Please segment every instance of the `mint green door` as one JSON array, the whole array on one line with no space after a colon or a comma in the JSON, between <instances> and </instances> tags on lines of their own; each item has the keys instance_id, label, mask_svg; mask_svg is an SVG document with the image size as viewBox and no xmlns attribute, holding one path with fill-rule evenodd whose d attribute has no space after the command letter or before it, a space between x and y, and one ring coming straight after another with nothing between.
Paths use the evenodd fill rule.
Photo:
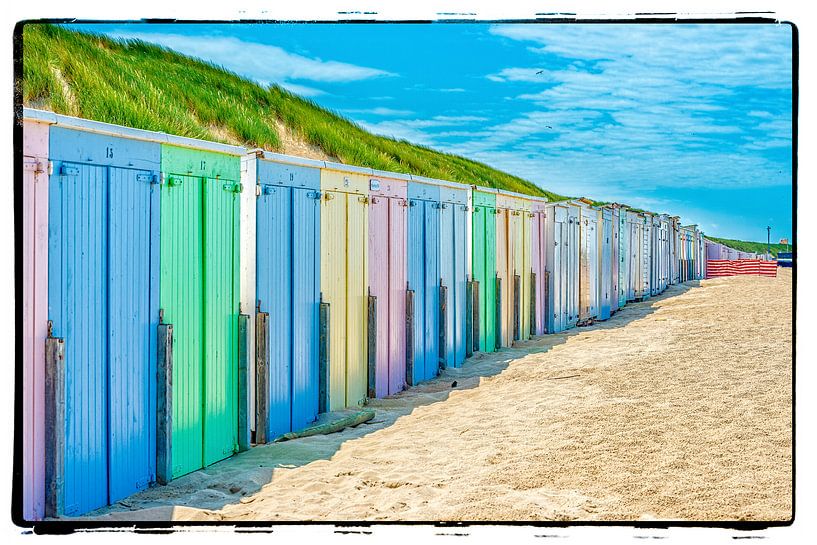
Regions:
<instances>
[{"instance_id":1,"label":"mint green door","mask_svg":"<svg viewBox=\"0 0 817 545\"><path fill-rule=\"evenodd\" d=\"M164 323L173 324L172 423L172 477L176 478L225 458L237 451L238 417L238 263L240 158L232 156L163 145L160 233L160 304Z\"/></svg>"},{"instance_id":2,"label":"mint green door","mask_svg":"<svg viewBox=\"0 0 817 545\"><path fill-rule=\"evenodd\" d=\"M472 268L474 280L479 281L479 351L484 352L491 352L495 350L497 330L496 315L496 194L474 191L473 197L472 240Z\"/></svg>"}]
</instances>

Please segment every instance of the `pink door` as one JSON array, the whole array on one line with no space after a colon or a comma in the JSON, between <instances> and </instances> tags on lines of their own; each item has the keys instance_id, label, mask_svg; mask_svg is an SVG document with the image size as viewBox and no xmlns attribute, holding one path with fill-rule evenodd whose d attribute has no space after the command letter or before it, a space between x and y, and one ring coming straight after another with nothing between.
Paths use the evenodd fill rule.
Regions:
<instances>
[{"instance_id":1,"label":"pink door","mask_svg":"<svg viewBox=\"0 0 817 545\"><path fill-rule=\"evenodd\" d=\"M406 367L405 332L405 307L407 272L406 250L407 202L407 184L399 180L373 178L370 183L369 228L369 295L376 297L377 304L375 368L375 393L378 398L394 394L404 389L406 382L405 371Z\"/></svg>"},{"instance_id":2,"label":"pink door","mask_svg":"<svg viewBox=\"0 0 817 545\"><path fill-rule=\"evenodd\" d=\"M26 121L23 128L24 179L23 186L23 352L23 517L28 520L40 520L44 515L44 378L45 374L44 347L47 333L48 197L48 125Z\"/></svg>"},{"instance_id":3,"label":"pink door","mask_svg":"<svg viewBox=\"0 0 817 545\"><path fill-rule=\"evenodd\" d=\"M535 276L535 308L534 312L535 320L535 327L533 331L533 335L542 335L545 331L545 310L546 304L545 295L545 280L544 276L545 268L544 264L546 252L544 245L545 239L545 234L544 203L540 203L534 202L531 223L531 252L532 269Z\"/></svg>"}]
</instances>

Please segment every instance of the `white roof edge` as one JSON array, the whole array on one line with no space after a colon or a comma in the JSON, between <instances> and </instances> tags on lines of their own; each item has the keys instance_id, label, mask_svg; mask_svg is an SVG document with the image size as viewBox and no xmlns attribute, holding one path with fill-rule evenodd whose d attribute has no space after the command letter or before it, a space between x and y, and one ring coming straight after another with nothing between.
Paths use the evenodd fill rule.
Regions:
<instances>
[{"instance_id":1,"label":"white roof edge","mask_svg":"<svg viewBox=\"0 0 817 545\"><path fill-rule=\"evenodd\" d=\"M366 167L362 167L351 165L326 161L325 160L323 168L337 171L369 175L373 175L373 169Z\"/></svg>"},{"instance_id":2,"label":"white roof edge","mask_svg":"<svg viewBox=\"0 0 817 545\"><path fill-rule=\"evenodd\" d=\"M470 186L472 190L486 193L490 193L497 194L498 190L494 188L485 187L472 184L471 186Z\"/></svg>"},{"instance_id":3,"label":"white roof edge","mask_svg":"<svg viewBox=\"0 0 817 545\"><path fill-rule=\"evenodd\" d=\"M510 191L498 189L496 191L498 195L503 195L528 200L545 199L545 203L548 200L544 197L541 197Z\"/></svg>"},{"instance_id":4,"label":"white roof edge","mask_svg":"<svg viewBox=\"0 0 817 545\"><path fill-rule=\"evenodd\" d=\"M374 169L372 169L372 176L379 177L401 180L406 181L411 181L411 175L406 173L399 173Z\"/></svg>"},{"instance_id":5,"label":"white roof edge","mask_svg":"<svg viewBox=\"0 0 817 545\"><path fill-rule=\"evenodd\" d=\"M417 175L409 174L411 181L421 183L460 190L468 190L472 187L470 185L457 182L436 179Z\"/></svg>"},{"instance_id":6,"label":"white roof edge","mask_svg":"<svg viewBox=\"0 0 817 545\"><path fill-rule=\"evenodd\" d=\"M249 151L245 147L219 143L186 137L177 136L159 132L133 128L49 112L30 108L23 108L23 118L39 121L44 121L62 127L138 140L149 141L208 151L212 151L239 156L244 155Z\"/></svg>"},{"instance_id":7,"label":"white roof edge","mask_svg":"<svg viewBox=\"0 0 817 545\"><path fill-rule=\"evenodd\" d=\"M318 168L326 168L326 161L320 160L271 152L261 149L254 149L249 151L249 153L256 153L258 158L291 165Z\"/></svg>"}]
</instances>

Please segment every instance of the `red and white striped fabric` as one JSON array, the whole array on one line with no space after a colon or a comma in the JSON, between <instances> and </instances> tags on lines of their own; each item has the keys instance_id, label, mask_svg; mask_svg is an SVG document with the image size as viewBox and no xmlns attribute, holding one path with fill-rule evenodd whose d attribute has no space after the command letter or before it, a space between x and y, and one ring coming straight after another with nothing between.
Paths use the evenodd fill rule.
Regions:
<instances>
[{"instance_id":1,"label":"red and white striped fabric","mask_svg":"<svg viewBox=\"0 0 817 545\"><path fill-rule=\"evenodd\" d=\"M707 260L706 278L714 278L738 275L759 275L772 277L776 277L777 267L776 261L767 261L752 259L747 259L743 260Z\"/></svg>"},{"instance_id":2,"label":"red and white striped fabric","mask_svg":"<svg viewBox=\"0 0 817 545\"><path fill-rule=\"evenodd\" d=\"M764 261L758 260L759 266L759 270L758 274L765 276L772 277L776 277L777 270L778 266L776 261Z\"/></svg>"}]
</instances>

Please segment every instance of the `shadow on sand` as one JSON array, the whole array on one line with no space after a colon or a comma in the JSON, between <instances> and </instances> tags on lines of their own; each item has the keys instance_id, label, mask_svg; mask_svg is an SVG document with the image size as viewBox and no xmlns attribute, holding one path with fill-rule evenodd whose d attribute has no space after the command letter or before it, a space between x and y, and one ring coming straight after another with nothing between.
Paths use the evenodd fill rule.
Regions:
<instances>
[{"instance_id":1,"label":"shadow on sand","mask_svg":"<svg viewBox=\"0 0 817 545\"><path fill-rule=\"evenodd\" d=\"M446 369L435 379L410 388L393 396L369 401L367 407L375 410L375 418L369 422L331 434L302 438L290 441L256 446L247 451L175 480L165 486L157 485L121 501L74 520L120 521L219 520L218 514L209 512L233 503L246 502L265 485L274 481L280 472L321 460L329 460L344 444L391 425L399 418L410 414L415 408L446 401L451 391L477 388L483 378L499 375L515 360L530 354L543 353L586 331L619 328L649 315L656 310L655 303L684 293L701 284L698 280L672 286L663 293L641 302L627 304L608 320L554 334L539 336L493 353L475 353L462 367ZM317 423L328 422L357 411L350 409L321 415Z\"/></svg>"}]
</instances>

